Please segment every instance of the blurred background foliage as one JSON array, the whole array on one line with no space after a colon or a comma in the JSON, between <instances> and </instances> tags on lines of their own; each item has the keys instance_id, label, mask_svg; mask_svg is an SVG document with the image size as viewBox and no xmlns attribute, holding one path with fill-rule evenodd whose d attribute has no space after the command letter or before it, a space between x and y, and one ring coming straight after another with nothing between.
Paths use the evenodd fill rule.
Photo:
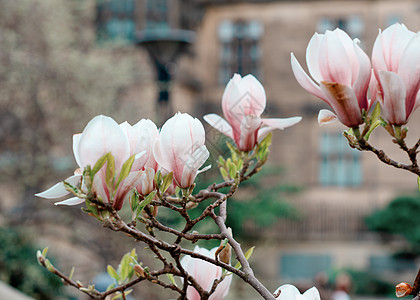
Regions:
<instances>
[{"instance_id":1,"label":"blurred background foliage","mask_svg":"<svg viewBox=\"0 0 420 300\"><path fill-rule=\"evenodd\" d=\"M411 195L407 195L398 197L393 200L385 207L376 211L366 218L366 224L370 230L381 233L384 239L387 239L388 235L394 235L396 234L402 236L408 242L406 248L402 249L398 256L418 256L420 253L420 225L417 219L420 208L420 194L418 193Z\"/></svg>"},{"instance_id":2,"label":"blurred background foliage","mask_svg":"<svg viewBox=\"0 0 420 300\"><path fill-rule=\"evenodd\" d=\"M35 258L37 248L33 245L33 241L24 233L12 228L0 227L0 280L5 282L18 289L30 296L36 299L43 300L53 300L60 296L64 296L63 289L63 285L60 279L49 272L45 269L39 266Z\"/></svg>"}]
</instances>

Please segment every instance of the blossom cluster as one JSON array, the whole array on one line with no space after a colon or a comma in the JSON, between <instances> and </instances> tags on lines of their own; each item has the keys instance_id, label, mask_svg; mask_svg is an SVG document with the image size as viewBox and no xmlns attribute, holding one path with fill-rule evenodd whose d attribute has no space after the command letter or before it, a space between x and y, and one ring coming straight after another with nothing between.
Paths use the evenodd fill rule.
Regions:
<instances>
[{"instance_id":1,"label":"blossom cluster","mask_svg":"<svg viewBox=\"0 0 420 300\"><path fill-rule=\"evenodd\" d=\"M373 47L371 60L361 48L357 39L352 40L345 32L339 29L332 31L327 30L325 34L315 33L310 41L306 50L306 60L311 79L305 72L292 52L291 57L292 68L298 83L310 93L326 102L333 111L321 110L318 117L318 121L320 125L332 122L337 119L347 127L354 128L364 123L363 116L363 111L368 112L377 99L380 104L383 118L388 124L398 126L405 125L414 111L420 104L420 32L416 33L407 29L405 25L396 23L378 34Z\"/></svg>"}]
</instances>

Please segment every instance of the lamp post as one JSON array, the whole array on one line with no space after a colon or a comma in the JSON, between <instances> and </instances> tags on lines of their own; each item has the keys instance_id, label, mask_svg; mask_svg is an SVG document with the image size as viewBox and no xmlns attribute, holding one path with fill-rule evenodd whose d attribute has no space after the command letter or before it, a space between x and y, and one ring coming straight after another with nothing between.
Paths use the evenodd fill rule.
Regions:
<instances>
[{"instance_id":1,"label":"lamp post","mask_svg":"<svg viewBox=\"0 0 420 300\"><path fill-rule=\"evenodd\" d=\"M157 113L157 124L162 125L172 114L170 103L171 71L167 69L171 63L175 63L177 58L186 50L188 46L194 42L195 38L195 32L188 30L164 28L160 29L147 29L136 33L136 44L146 48L155 66L157 83L158 84Z\"/></svg>"}]
</instances>

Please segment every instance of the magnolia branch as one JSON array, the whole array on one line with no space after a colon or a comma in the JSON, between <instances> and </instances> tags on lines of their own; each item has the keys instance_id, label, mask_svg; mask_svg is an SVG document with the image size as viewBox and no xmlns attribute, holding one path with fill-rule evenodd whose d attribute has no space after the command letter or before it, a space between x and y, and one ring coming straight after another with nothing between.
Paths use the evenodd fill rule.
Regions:
<instances>
[{"instance_id":1,"label":"magnolia branch","mask_svg":"<svg viewBox=\"0 0 420 300\"><path fill-rule=\"evenodd\" d=\"M401 148L406 152L407 152L412 163L409 165L398 162L392 159L387 155L386 155L384 151L376 148L368 143L364 138L358 138L358 145L361 150L373 152L378 158L380 160L384 163L393 167L406 170L419 176L420 176L420 169L417 162L417 157L418 149L420 145L420 140L416 143L414 147L410 149L408 149L404 142L399 142Z\"/></svg>"}]
</instances>

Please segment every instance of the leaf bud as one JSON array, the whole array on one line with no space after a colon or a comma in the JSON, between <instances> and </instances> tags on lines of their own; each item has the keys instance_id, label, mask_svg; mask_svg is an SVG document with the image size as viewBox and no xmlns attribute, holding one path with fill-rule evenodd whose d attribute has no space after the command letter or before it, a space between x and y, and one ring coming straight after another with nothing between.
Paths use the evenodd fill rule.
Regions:
<instances>
[{"instance_id":1,"label":"leaf bud","mask_svg":"<svg viewBox=\"0 0 420 300\"><path fill-rule=\"evenodd\" d=\"M138 277L146 277L145 274L144 269L140 266L142 265L136 264L133 268L136 273Z\"/></svg>"},{"instance_id":2,"label":"leaf bud","mask_svg":"<svg viewBox=\"0 0 420 300\"><path fill-rule=\"evenodd\" d=\"M413 290L412 286L409 284L404 282L399 284L396 287L396 296L400 298L400 297L404 297L408 295L411 295Z\"/></svg>"}]
</instances>

